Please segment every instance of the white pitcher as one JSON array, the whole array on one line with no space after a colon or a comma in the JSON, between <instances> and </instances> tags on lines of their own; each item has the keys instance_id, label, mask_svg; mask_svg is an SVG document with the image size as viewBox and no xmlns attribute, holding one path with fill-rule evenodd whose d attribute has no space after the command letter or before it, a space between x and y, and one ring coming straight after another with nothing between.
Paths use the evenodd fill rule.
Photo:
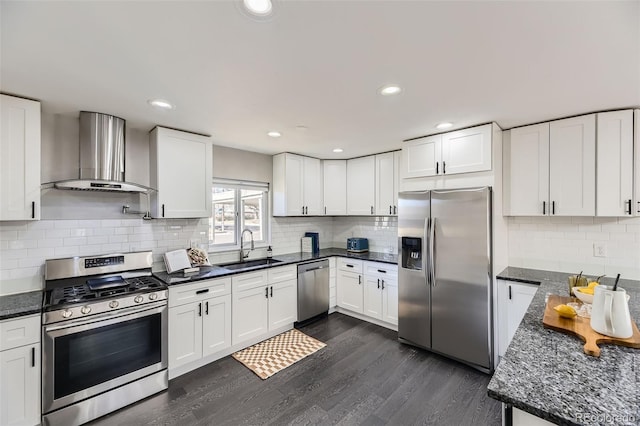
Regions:
<instances>
[{"instance_id":1,"label":"white pitcher","mask_svg":"<svg viewBox=\"0 0 640 426\"><path fill-rule=\"evenodd\" d=\"M618 338L627 338L631 337L633 333L626 290L619 288L614 292L610 286L599 285L595 287L590 324L593 330L601 334Z\"/></svg>"}]
</instances>

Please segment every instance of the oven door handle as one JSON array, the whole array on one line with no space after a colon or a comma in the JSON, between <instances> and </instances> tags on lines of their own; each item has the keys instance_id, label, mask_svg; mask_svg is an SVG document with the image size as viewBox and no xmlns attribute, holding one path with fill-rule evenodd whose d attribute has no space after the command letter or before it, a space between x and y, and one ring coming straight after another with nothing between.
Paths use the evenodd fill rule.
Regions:
<instances>
[{"instance_id":1,"label":"oven door handle","mask_svg":"<svg viewBox=\"0 0 640 426\"><path fill-rule=\"evenodd\" d=\"M136 318L149 315L158 312L167 307L167 301L161 301L141 306L135 306L118 310L114 312L109 312L97 315L91 317L67 321L44 326L44 331L48 333L54 331L90 325L97 323L95 327L85 327L86 329L95 328L99 326L107 325L111 323L119 321L123 317L129 317ZM108 324L104 322L108 320Z\"/></svg>"}]
</instances>

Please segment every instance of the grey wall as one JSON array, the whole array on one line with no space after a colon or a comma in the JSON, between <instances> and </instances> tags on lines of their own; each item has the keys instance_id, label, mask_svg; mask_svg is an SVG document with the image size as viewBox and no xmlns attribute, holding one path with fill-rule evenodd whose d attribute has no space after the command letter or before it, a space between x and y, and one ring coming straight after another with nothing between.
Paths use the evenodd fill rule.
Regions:
<instances>
[{"instance_id":1,"label":"grey wall","mask_svg":"<svg viewBox=\"0 0 640 426\"><path fill-rule=\"evenodd\" d=\"M213 150L213 176L219 178L255 181L272 183L272 156L263 154L214 145Z\"/></svg>"}]
</instances>

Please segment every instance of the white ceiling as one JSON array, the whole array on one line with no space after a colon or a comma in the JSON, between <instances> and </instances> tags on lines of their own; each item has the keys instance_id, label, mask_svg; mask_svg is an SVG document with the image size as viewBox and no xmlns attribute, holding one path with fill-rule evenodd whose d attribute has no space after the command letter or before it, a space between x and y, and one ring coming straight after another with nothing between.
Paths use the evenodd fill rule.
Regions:
<instances>
[{"instance_id":1,"label":"white ceiling","mask_svg":"<svg viewBox=\"0 0 640 426\"><path fill-rule=\"evenodd\" d=\"M236 1L104 1L1 1L0 90L41 100L44 113L77 116L80 109L108 113L125 118L130 128L149 130L156 124L212 135L215 144L266 153L290 151L326 158L347 158L399 148L403 139L439 132L433 127L440 121L453 121L456 128L494 121L504 128L587 112L640 105L640 1L615 2L353 1L274 1L275 15L265 22L247 17ZM165 98L177 105L171 112L156 111L146 103L150 98ZM376 90L387 83L399 83L405 91L395 97L381 97ZM284 134L277 140L265 135L271 129ZM343 154L332 154L333 147L344 147ZM309 127L306 131L295 129L300 125Z\"/></svg>"}]
</instances>

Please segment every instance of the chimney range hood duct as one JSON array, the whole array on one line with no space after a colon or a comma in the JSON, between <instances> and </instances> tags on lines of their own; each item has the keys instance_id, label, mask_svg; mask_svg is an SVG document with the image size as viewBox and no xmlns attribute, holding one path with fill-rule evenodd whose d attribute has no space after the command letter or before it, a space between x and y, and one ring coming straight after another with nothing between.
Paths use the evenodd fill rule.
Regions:
<instances>
[{"instance_id":1,"label":"chimney range hood duct","mask_svg":"<svg viewBox=\"0 0 640 426\"><path fill-rule=\"evenodd\" d=\"M102 191L148 193L154 189L124 181L125 163L125 120L114 116L93 112L81 111L80 116L80 130L79 134L80 148L80 162L79 179L60 181L53 183L54 187L58 189L89 190Z\"/></svg>"}]
</instances>

